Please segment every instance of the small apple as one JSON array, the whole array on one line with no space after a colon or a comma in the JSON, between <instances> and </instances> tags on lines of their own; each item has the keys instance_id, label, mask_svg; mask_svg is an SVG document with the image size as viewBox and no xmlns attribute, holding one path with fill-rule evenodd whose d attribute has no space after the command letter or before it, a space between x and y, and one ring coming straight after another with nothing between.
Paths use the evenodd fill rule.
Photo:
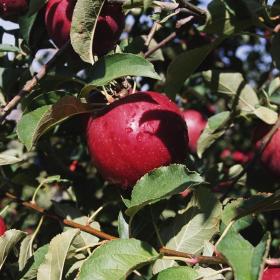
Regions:
<instances>
[{"instance_id":1,"label":"small apple","mask_svg":"<svg viewBox=\"0 0 280 280\"><path fill-rule=\"evenodd\" d=\"M223 161L224 160L230 159L236 163L243 164L247 163L252 157L253 156L251 152L246 153L241 151L232 151L228 149L224 149L220 155L220 157Z\"/></svg>"},{"instance_id":2,"label":"small apple","mask_svg":"<svg viewBox=\"0 0 280 280\"><path fill-rule=\"evenodd\" d=\"M280 176L280 163L279 165L280 159L280 129L278 128L277 130L271 138L269 142L266 146L262 153L260 158L261 162L265 168L273 174L278 177ZM259 148L261 143L260 142L261 139L268 133L271 128L271 126L264 124L260 124L256 129L254 135L254 142L256 143L256 147Z\"/></svg>"},{"instance_id":3,"label":"small apple","mask_svg":"<svg viewBox=\"0 0 280 280\"><path fill-rule=\"evenodd\" d=\"M8 19L19 16L23 15L27 10L28 8L29 0L0 0L0 17L4 19Z\"/></svg>"},{"instance_id":4,"label":"small apple","mask_svg":"<svg viewBox=\"0 0 280 280\"><path fill-rule=\"evenodd\" d=\"M120 185L125 189L133 186L138 179L148 172L158 167L168 165L172 163L183 163L187 154L187 128L182 115L175 103L174 103L165 96L156 92L137 92L114 102L109 105L95 116L91 116L88 122L87 129L87 141L90 154L93 162L105 179L112 183Z\"/></svg>"},{"instance_id":5,"label":"small apple","mask_svg":"<svg viewBox=\"0 0 280 280\"><path fill-rule=\"evenodd\" d=\"M262 276L261 280L279 280L280 278L280 268L278 267L269 267L265 269Z\"/></svg>"},{"instance_id":6,"label":"small apple","mask_svg":"<svg viewBox=\"0 0 280 280\"><path fill-rule=\"evenodd\" d=\"M119 3L110 4L106 2L103 6L102 10L98 18L94 38L93 49L93 53L99 55L103 55L114 48L115 45L119 38L124 27L125 20L125 16L122 11L122 7ZM70 33L73 11L77 0L49 0L46 5L45 18L45 23L49 36L54 42L58 47L62 47L70 38Z\"/></svg>"},{"instance_id":7,"label":"small apple","mask_svg":"<svg viewBox=\"0 0 280 280\"><path fill-rule=\"evenodd\" d=\"M2 217L0 217L0 236L2 236L6 231L6 226L4 221Z\"/></svg>"},{"instance_id":8,"label":"small apple","mask_svg":"<svg viewBox=\"0 0 280 280\"><path fill-rule=\"evenodd\" d=\"M190 150L192 153L196 153L197 147L197 143L199 138L207 123L206 119L203 117L201 113L195 110L190 109L188 110L183 111L183 115L187 125L188 129L188 133L189 141L188 146Z\"/></svg>"}]
</instances>

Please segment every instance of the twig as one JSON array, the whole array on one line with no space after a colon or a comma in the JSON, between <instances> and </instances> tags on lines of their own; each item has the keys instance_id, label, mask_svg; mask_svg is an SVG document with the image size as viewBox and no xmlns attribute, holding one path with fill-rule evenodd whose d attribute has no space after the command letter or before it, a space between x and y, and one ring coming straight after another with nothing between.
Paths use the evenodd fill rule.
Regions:
<instances>
[{"instance_id":1,"label":"twig","mask_svg":"<svg viewBox=\"0 0 280 280\"><path fill-rule=\"evenodd\" d=\"M52 68L55 64L57 60L65 51L70 45L70 41L68 41L63 47L59 49L55 55L50 59L48 63L45 64L42 68L31 80L27 81L23 88L6 104L4 108L1 109L0 116L0 123L1 125L6 118L9 113L19 104L23 97L30 93L39 82L41 79L45 77L45 76L51 67Z\"/></svg>"},{"instance_id":2,"label":"twig","mask_svg":"<svg viewBox=\"0 0 280 280\"><path fill-rule=\"evenodd\" d=\"M95 229L88 225L83 225L67 219L50 212L43 208L37 205L30 202L26 201L20 199L14 195L8 192L4 193L4 195L7 198L16 202L29 209L31 209L39 213L45 217L51 219L61 222L65 225L74 228L76 228L105 240L113 240L118 239L118 237L108 234L99 230ZM163 247L159 250L162 255L171 256L185 258L189 259L189 263L195 264L199 263L204 264L227 264L226 260L221 257L214 257L198 256L191 254L186 253L173 250Z\"/></svg>"},{"instance_id":3,"label":"twig","mask_svg":"<svg viewBox=\"0 0 280 280\"><path fill-rule=\"evenodd\" d=\"M144 55L145 59L146 58L148 57L159 49L161 48L174 39L175 39L175 38L177 34L178 33L174 32L172 33L167 37L160 42L154 47L147 51Z\"/></svg>"},{"instance_id":4,"label":"twig","mask_svg":"<svg viewBox=\"0 0 280 280\"><path fill-rule=\"evenodd\" d=\"M24 201L18 198L12 194L7 192L6 191L5 196L8 198L15 201L28 208L34 210L48 218L62 222L63 224L73 228L77 228L85 232L89 233L102 239L109 240L117 239L117 237L108 234L93 228L91 226L87 225L83 225L67 219L65 219L62 217L54 214L50 212L43 208L42 208L35 204L30 202Z\"/></svg>"},{"instance_id":5,"label":"twig","mask_svg":"<svg viewBox=\"0 0 280 280\"><path fill-rule=\"evenodd\" d=\"M173 250L163 247L160 249L160 253L161 253L167 256L173 256L185 258L190 259L194 260L193 261L192 263L209 264L227 264L226 260L224 258L220 257L215 257L201 256L197 256L193 254L186 253Z\"/></svg>"},{"instance_id":6,"label":"twig","mask_svg":"<svg viewBox=\"0 0 280 280\"><path fill-rule=\"evenodd\" d=\"M201 9L196 6L192 4L187 0L181 0L179 1L182 6L199 15L205 17L207 16L207 12L205 10Z\"/></svg>"}]
</instances>

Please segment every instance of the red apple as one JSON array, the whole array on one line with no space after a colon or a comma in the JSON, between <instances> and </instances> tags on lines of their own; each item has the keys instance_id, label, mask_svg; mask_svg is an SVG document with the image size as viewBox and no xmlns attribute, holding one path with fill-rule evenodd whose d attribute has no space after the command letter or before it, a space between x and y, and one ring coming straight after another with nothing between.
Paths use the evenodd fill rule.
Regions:
<instances>
[{"instance_id":1,"label":"red apple","mask_svg":"<svg viewBox=\"0 0 280 280\"><path fill-rule=\"evenodd\" d=\"M272 172L275 176L279 177L280 175L280 129L277 129L277 130L274 134L262 153L260 159L263 165L268 171ZM271 126L263 124L257 127L254 134L254 140L256 144L256 147L259 148L260 144L260 140L268 133L271 128Z\"/></svg>"},{"instance_id":2,"label":"red apple","mask_svg":"<svg viewBox=\"0 0 280 280\"><path fill-rule=\"evenodd\" d=\"M120 185L125 189L132 186L142 176L146 173L158 167L168 165L172 163L183 163L187 154L187 130L185 122L181 113L175 103L174 103L165 96L156 92L139 92L134 94L127 96L109 105L102 111L95 116L90 117L87 128L87 139L89 151L94 164L101 173L109 182Z\"/></svg>"},{"instance_id":3,"label":"red apple","mask_svg":"<svg viewBox=\"0 0 280 280\"><path fill-rule=\"evenodd\" d=\"M187 124L189 141L188 146L190 150L192 153L196 153L197 147L197 143L199 138L207 123L206 119L203 117L201 113L195 110L190 109L188 110L183 111L183 115L185 120Z\"/></svg>"},{"instance_id":4,"label":"red apple","mask_svg":"<svg viewBox=\"0 0 280 280\"><path fill-rule=\"evenodd\" d=\"M112 4L105 3L100 14L98 18L95 34L93 46L93 52L98 55L103 55L114 48L115 45L119 38L124 27L125 17L122 11L122 6L116 3ZM76 0L49 0L46 6L45 19L45 23L49 36L59 48L62 46L69 40L70 36L71 23L73 12L76 2Z\"/></svg>"},{"instance_id":5,"label":"red apple","mask_svg":"<svg viewBox=\"0 0 280 280\"><path fill-rule=\"evenodd\" d=\"M5 233L6 229L6 226L4 221L3 218L0 217L0 236L1 236Z\"/></svg>"},{"instance_id":6,"label":"red apple","mask_svg":"<svg viewBox=\"0 0 280 280\"><path fill-rule=\"evenodd\" d=\"M265 269L262 276L261 280L279 280L280 278L280 268L278 267L270 267L266 269Z\"/></svg>"},{"instance_id":7,"label":"red apple","mask_svg":"<svg viewBox=\"0 0 280 280\"><path fill-rule=\"evenodd\" d=\"M28 7L28 4L29 0L0 0L0 17L6 19L10 19L11 17L15 17L19 16L23 14L27 11Z\"/></svg>"}]
</instances>

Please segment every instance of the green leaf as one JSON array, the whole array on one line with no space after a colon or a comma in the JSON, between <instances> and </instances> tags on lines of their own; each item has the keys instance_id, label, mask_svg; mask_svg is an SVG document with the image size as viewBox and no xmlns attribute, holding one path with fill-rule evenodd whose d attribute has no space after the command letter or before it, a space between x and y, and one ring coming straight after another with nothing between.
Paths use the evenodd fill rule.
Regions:
<instances>
[{"instance_id":1,"label":"green leaf","mask_svg":"<svg viewBox=\"0 0 280 280\"><path fill-rule=\"evenodd\" d=\"M161 79L157 73L155 72L154 67L151 63L141 56L132 54L113 54L100 58L97 63L95 63L90 71L88 83L90 84L85 87L87 91L92 89L92 87L103 86L107 84L111 81L125 76L140 76L149 77L155 79Z\"/></svg>"},{"instance_id":2,"label":"green leaf","mask_svg":"<svg viewBox=\"0 0 280 280\"><path fill-rule=\"evenodd\" d=\"M259 275L262 270L264 264L264 260L267 256L270 242L269 234L266 234L261 242L255 247L246 240L239 234L235 230L231 229L226 235L220 242L217 247L217 249L227 260L231 266L235 275L235 279L242 280L259 280Z\"/></svg>"},{"instance_id":3,"label":"green leaf","mask_svg":"<svg viewBox=\"0 0 280 280\"><path fill-rule=\"evenodd\" d=\"M200 254L203 250L206 241L208 241L219 231L219 227L222 211L222 205L211 191L205 188L199 188L194 191L191 201L186 209L184 210L173 219L172 224L164 229L161 236L164 241L165 247L182 252L196 254ZM161 271L176 264L175 260L158 260L155 264L153 268L154 273Z\"/></svg>"},{"instance_id":4,"label":"green leaf","mask_svg":"<svg viewBox=\"0 0 280 280\"><path fill-rule=\"evenodd\" d=\"M31 149L34 144L36 140L36 131L40 122L48 112L50 110L51 106L47 105L42 107L41 107L31 112L24 115L17 125L17 133L20 140L26 147L29 151Z\"/></svg>"},{"instance_id":5,"label":"green leaf","mask_svg":"<svg viewBox=\"0 0 280 280\"><path fill-rule=\"evenodd\" d=\"M154 262L160 255L148 244L142 241L134 239L119 239L108 242L97 248L87 260L83 264L80 270L78 280L125 280L128 275L134 270L141 267L146 264Z\"/></svg>"},{"instance_id":6,"label":"green leaf","mask_svg":"<svg viewBox=\"0 0 280 280\"><path fill-rule=\"evenodd\" d=\"M79 233L80 231L76 229L72 229L56 236L51 240L49 248L44 261L38 269L38 273L37 278L39 280L61 280L63 276L63 270L65 261L70 247L74 239Z\"/></svg>"},{"instance_id":7,"label":"green leaf","mask_svg":"<svg viewBox=\"0 0 280 280\"><path fill-rule=\"evenodd\" d=\"M17 125L17 133L19 138L29 151L38 140L43 135L50 129L71 117L77 115L91 112L92 110L88 104L81 103L80 100L72 96L65 96L60 99L59 102L54 105L47 105L39 108L31 112L24 115Z\"/></svg>"},{"instance_id":8,"label":"green leaf","mask_svg":"<svg viewBox=\"0 0 280 280\"><path fill-rule=\"evenodd\" d=\"M28 259L32 257L32 248L31 248L33 240L32 237L32 235L29 235L25 237L21 243L19 255L19 261L18 259L19 266L19 270L22 271L26 264L28 260Z\"/></svg>"},{"instance_id":9,"label":"green leaf","mask_svg":"<svg viewBox=\"0 0 280 280\"><path fill-rule=\"evenodd\" d=\"M270 125L271 125L275 124L278 118L278 114L274 111L273 110L263 106L261 106L256 109L255 109L253 113L260 119L266 123Z\"/></svg>"},{"instance_id":10,"label":"green leaf","mask_svg":"<svg viewBox=\"0 0 280 280\"><path fill-rule=\"evenodd\" d=\"M121 211L119 212L118 221L118 231L120 238L125 239L129 239L129 225L126 221Z\"/></svg>"},{"instance_id":11,"label":"green leaf","mask_svg":"<svg viewBox=\"0 0 280 280\"><path fill-rule=\"evenodd\" d=\"M230 113L229 111L225 111L217 114L209 118L206 126L199 138L197 148L197 153L199 157L202 157L203 153L218 139L225 133L228 124L230 119Z\"/></svg>"},{"instance_id":12,"label":"green leaf","mask_svg":"<svg viewBox=\"0 0 280 280\"><path fill-rule=\"evenodd\" d=\"M151 280L183 280L181 279L188 280L193 280L197 279L198 275L198 274L194 269L190 267L185 267L181 266L179 267L169 268L162 271L158 274L154 276Z\"/></svg>"},{"instance_id":13,"label":"green leaf","mask_svg":"<svg viewBox=\"0 0 280 280\"><path fill-rule=\"evenodd\" d=\"M5 44L0 44L0 52L14 52L16 53L20 52L20 49L17 47L13 45Z\"/></svg>"},{"instance_id":14,"label":"green leaf","mask_svg":"<svg viewBox=\"0 0 280 280\"><path fill-rule=\"evenodd\" d=\"M71 30L70 33L71 43L74 49L79 55L83 61L94 64L93 48L94 38L95 28L96 30L97 19L103 6L103 2L99 0L79 0L76 4L74 10L72 18Z\"/></svg>"},{"instance_id":15,"label":"green leaf","mask_svg":"<svg viewBox=\"0 0 280 280\"><path fill-rule=\"evenodd\" d=\"M49 246L49 244L46 244L38 249L30 259L28 259L27 263L23 270L18 279L21 280L27 280L36 279L37 274L39 266L41 265L45 258L46 253L47 254Z\"/></svg>"},{"instance_id":16,"label":"green leaf","mask_svg":"<svg viewBox=\"0 0 280 280\"><path fill-rule=\"evenodd\" d=\"M168 67L166 81L165 91L170 97L174 97L177 92L181 89L185 81L189 78L205 59L211 51L219 45L224 39L223 37L217 39L212 43L203 46L198 48L192 49L182 53L174 58Z\"/></svg>"},{"instance_id":17,"label":"green leaf","mask_svg":"<svg viewBox=\"0 0 280 280\"><path fill-rule=\"evenodd\" d=\"M48 1L49 0L30 0L29 3L28 14L29 16L39 11Z\"/></svg>"},{"instance_id":18,"label":"green leaf","mask_svg":"<svg viewBox=\"0 0 280 280\"><path fill-rule=\"evenodd\" d=\"M177 194L183 191L188 187L201 184L203 181L202 177L197 173L193 171L189 171L184 165L172 164L172 165L156 169L145 175L137 182L132 191L131 200L124 200L127 207L126 214L131 217L135 215L140 209L147 205L150 205L167 198L175 194Z\"/></svg>"},{"instance_id":19,"label":"green leaf","mask_svg":"<svg viewBox=\"0 0 280 280\"><path fill-rule=\"evenodd\" d=\"M0 166L5 165L9 165L17 163L23 160L21 159L23 158L16 156L18 155L14 155L14 151L7 150L7 151L0 153Z\"/></svg>"},{"instance_id":20,"label":"green leaf","mask_svg":"<svg viewBox=\"0 0 280 280\"><path fill-rule=\"evenodd\" d=\"M3 266L10 252L12 251L19 241L21 241L26 235L26 233L18 230L12 229L7 231L0 237L0 271Z\"/></svg>"}]
</instances>

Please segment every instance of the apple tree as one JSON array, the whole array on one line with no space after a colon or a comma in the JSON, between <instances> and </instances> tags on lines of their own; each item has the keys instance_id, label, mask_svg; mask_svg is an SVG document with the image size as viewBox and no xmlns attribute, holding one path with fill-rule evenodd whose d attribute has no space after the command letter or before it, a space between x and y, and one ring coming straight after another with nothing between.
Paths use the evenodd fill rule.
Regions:
<instances>
[{"instance_id":1,"label":"apple tree","mask_svg":"<svg viewBox=\"0 0 280 280\"><path fill-rule=\"evenodd\" d=\"M254 0L165 1L99 0L0 0L0 69L1 73L0 86L0 272L1 280L61 279L132 280L200 280L273 280L280 279L280 119L279 115L280 97L280 35L280 1Z\"/></svg>"}]
</instances>

